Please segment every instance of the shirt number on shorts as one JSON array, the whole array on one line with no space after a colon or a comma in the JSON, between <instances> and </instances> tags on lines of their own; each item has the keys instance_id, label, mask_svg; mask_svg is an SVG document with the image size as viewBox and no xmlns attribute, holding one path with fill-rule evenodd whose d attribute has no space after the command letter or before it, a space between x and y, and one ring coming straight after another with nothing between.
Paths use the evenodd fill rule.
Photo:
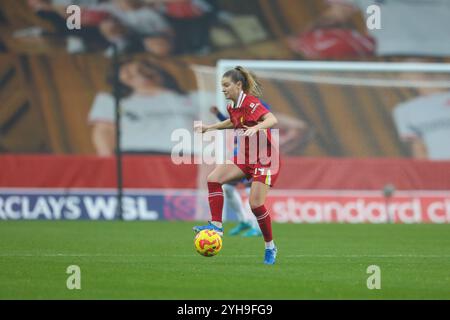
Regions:
<instances>
[{"instance_id":1,"label":"shirt number on shorts","mask_svg":"<svg viewBox=\"0 0 450 320\"><path fill-rule=\"evenodd\" d=\"M264 175L265 169L266 168L255 168L255 174L258 174L258 170L260 174L260 175Z\"/></svg>"}]
</instances>

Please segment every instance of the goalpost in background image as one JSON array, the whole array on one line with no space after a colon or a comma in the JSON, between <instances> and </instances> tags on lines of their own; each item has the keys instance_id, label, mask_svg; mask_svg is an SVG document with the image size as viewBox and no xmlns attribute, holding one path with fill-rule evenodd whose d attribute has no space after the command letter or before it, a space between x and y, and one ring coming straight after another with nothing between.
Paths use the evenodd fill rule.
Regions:
<instances>
[{"instance_id":1,"label":"goalpost in background image","mask_svg":"<svg viewBox=\"0 0 450 320\"><path fill-rule=\"evenodd\" d=\"M276 61L234 60L220 60L217 64L217 83L220 84L220 79L224 72L236 66L241 65L256 73L263 86L263 99L270 104L275 112L282 117L304 121L316 133L313 142L305 149L290 150L288 154L316 156L357 157L387 157L410 156L399 139L393 111L395 107L412 99L438 92L450 91L450 64L432 63L331 62ZM222 111L226 111L222 92L217 91L217 104ZM286 121L285 127L289 128L293 124Z\"/></svg>"},{"instance_id":2,"label":"goalpost in background image","mask_svg":"<svg viewBox=\"0 0 450 320\"><path fill-rule=\"evenodd\" d=\"M450 105L450 64L410 62L399 63L381 62L316 62L294 61L228 60L219 60L215 74L215 91L219 110L226 114L226 102L220 89L221 77L226 71L240 65L255 73L263 87L263 100L269 104L273 113L279 118L280 144L284 165L281 169L279 183L269 195L268 200L275 221L310 222L450 222L450 195L444 181L435 178L439 171L416 166L426 166L438 160L450 160L450 150L446 150L445 132L450 132L450 111L445 111L445 106ZM213 79L212 68L202 70L194 68L200 89L207 84L210 92ZM199 165L199 190L205 191L206 174L213 168ZM418 148L414 140L420 141L427 153L421 156L427 163L412 161ZM198 220L208 219L206 197L200 197L199 203L204 210L198 210ZM397 190L390 195L388 205L383 191L387 185Z\"/></svg>"}]
</instances>

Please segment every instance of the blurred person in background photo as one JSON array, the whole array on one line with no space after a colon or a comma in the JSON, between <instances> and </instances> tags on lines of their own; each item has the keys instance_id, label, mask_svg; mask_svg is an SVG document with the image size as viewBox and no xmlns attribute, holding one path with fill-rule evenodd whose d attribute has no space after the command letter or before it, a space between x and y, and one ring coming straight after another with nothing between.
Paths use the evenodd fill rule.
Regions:
<instances>
[{"instance_id":1,"label":"blurred person in background photo","mask_svg":"<svg viewBox=\"0 0 450 320\"><path fill-rule=\"evenodd\" d=\"M105 55L110 58L113 54L113 44L117 47L119 53L127 54L145 51L159 57L168 56L173 53L173 42L174 34L172 28L164 16L151 6L139 0L27 0L30 8L42 19L49 22L53 27L54 31L47 31L40 27L32 27L17 31L13 34L17 37L41 36L53 34L65 38L67 43L67 52L72 53L83 53L88 51L105 50ZM81 10L81 30L68 30L66 23L67 15L66 10L69 5L78 5Z\"/></svg>"},{"instance_id":2,"label":"blurred person in background photo","mask_svg":"<svg viewBox=\"0 0 450 320\"><path fill-rule=\"evenodd\" d=\"M288 38L288 42L292 50L305 59L351 59L376 56L450 56L450 2L445 0L326 0L328 5L325 11L304 30L297 35ZM369 28L365 26L365 30L358 30L352 22L353 16L358 12L364 16L364 26L369 15L367 9L372 5L377 5L380 9L380 28Z\"/></svg>"},{"instance_id":3,"label":"blurred person in background photo","mask_svg":"<svg viewBox=\"0 0 450 320\"><path fill-rule=\"evenodd\" d=\"M68 53L83 53L90 50L94 50L104 48L109 44L100 32L99 25L111 15L101 6L104 1L98 0L27 0L28 5L38 17L50 23L54 30L50 31L36 26L16 31L13 36L20 38L23 37L32 37L48 35L54 35L66 39L66 49ZM77 5L81 7L81 24L82 28L78 30L71 30L67 28L66 20L67 16L66 10L69 5Z\"/></svg>"},{"instance_id":4,"label":"blurred person in background photo","mask_svg":"<svg viewBox=\"0 0 450 320\"><path fill-rule=\"evenodd\" d=\"M411 81L424 81L429 84L433 81L447 81L447 88L437 87L420 87L416 88L418 96L398 104L393 110L393 117L396 128L401 140L407 145L409 154L414 158L418 159L441 160L450 160L450 91L448 87L450 80L450 75L440 76L414 72L401 75Z\"/></svg>"},{"instance_id":5,"label":"blurred person in background photo","mask_svg":"<svg viewBox=\"0 0 450 320\"><path fill-rule=\"evenodd\" d=\"M194 120L197 115L197 106L189 96L182 91L174 77L160 67L145 60L126 60L121 63L119 74L121 88L120 93L122 99L120 103L122 127L122 148L125 153L144 153L171 154L173 143L170 139L173 131L180 128L191 129ZM112 94L103 92L96 95L89 117L89 121L92 125L92 139L97 155L102 156L112 156L115 151L115 100Z\"/></svg>"},{"instance_id":6,"label":"blurred person in background photo","mask_svg":"<svg viewBox=\"0 0 450 320\"><path fill-rule=\"evenodd\" d=\"M155 6L166 18L174 29L175 37L175 42L174 49L177 54L204 54L210 52L209 33L210 28L217 17L218 9L218 5L217 0L165 0L161 1L155 0L147 0L147 2L155 2Z\"/></svg>"},{"instance_id":7,"label":"blurred person in background photo","mask_svg":"<svg viewBox=\"0 0 450 320\"><path fill-rule=\"evenodd\" d=\"M112 44L117 46L119 53L130 53L143 51L145 50L158 56L162 56L169 55L172 51L172 46L173 30L167 21L158 11L147 5L142 0L111 0L110 3L105 4L104 8L111 13L111 18L105 19L100 25L100 30L103 36ZM112 56L113 52L111 47L104 53L108 56Z\"/></svg>"}]
</instances>

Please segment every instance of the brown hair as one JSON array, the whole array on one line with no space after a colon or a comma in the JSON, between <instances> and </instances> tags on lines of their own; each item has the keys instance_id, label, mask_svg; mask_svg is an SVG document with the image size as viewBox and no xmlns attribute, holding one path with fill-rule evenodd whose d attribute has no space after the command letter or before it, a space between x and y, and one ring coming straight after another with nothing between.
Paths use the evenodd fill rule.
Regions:
<instances>
[{"instance_id":1,"label":"brown hair","mask_svg":"<svg viewBox=\"0 0 450 320\"><path fill-rule=\"evenodd\" d=\"M256 77L253 73L241 66L234 67L235 68L224 73L223 77L230 77L233 82L236 83L240 81L242 82L242 87L244 92L248 94L248 93L254 96L258 97L262 96L261 86Z\"/></svg>"},{"instance_id":2,"label":"brown hair","mask_svg":"<svg viewBox=\"0 0 450 320\"><path fill-rule=\"evenodd\" d=\"M153 72L157 72L161 78L162 82L160 85L165 88L171 89L179 94L185 94L184 90L182 90L177 81L171 74L160 66L147 60L143 59L123 58L118 64L119 69L123 66L128 64L135 63L138 65L138 70L141 75L149 79L152 76ZM129 96L133 93L133 90L119 80L119 95L123 98ZM112 67L107 76L107 80L112 86L114 83L114 71Z\"/></svg>"}]
</instances>

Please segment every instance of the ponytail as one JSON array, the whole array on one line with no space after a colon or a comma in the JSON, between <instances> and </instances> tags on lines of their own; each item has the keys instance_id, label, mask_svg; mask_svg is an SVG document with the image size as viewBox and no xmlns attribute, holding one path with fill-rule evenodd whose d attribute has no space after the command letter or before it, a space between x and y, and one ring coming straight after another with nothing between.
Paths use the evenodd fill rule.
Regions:
<instances>
[{"instance_id":1,"label":"ponytail","mask_svg":"<svg viewBox=\"0 0 450 320\"><path fill-rule=\"evenodd\" d=\"M261 86L256 77L253 73L241 66L238 66L233 69L226 72L222 77L230 77L234 83L241 81L243 90L246 93L258 97L262 96Z\"/></svg>"}]
</instances>

